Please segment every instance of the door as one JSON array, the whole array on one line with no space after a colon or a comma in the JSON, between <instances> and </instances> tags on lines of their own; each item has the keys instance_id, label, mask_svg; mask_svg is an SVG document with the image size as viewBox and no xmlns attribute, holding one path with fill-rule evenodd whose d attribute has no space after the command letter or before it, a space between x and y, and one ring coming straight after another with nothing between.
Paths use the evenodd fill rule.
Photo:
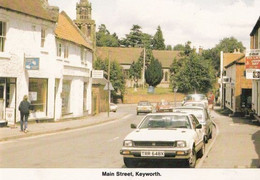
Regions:
<instances>
[{"instance_id":1,"label":"door","mask_svg":"<svg viewBox=\"0 0 260 180\"><path fill-rule=\"evenodd\" d=\"M5 84L0 84L0 120L6 119L5 118Z\"/></svg>"}]
</instances>

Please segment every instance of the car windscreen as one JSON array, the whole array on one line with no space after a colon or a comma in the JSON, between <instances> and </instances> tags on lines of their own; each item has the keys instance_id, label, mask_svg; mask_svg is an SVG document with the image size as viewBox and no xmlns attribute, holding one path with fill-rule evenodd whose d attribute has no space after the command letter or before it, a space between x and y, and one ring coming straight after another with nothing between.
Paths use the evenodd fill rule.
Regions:
<instances>
[{"instance_id":1,"label":"car windscreen","mask_svg":"<svg viewBox=\"0 0 260 180\"><path fill-rule=\"evenodd\" d=\"M177 109L173 110L176 112L177 111L184 112L192 114L197 118L200 123L204 123L205 121L204 110L200 109L186 109L182 108L184 109L179 108L181 109Z\"/></svg>"},{"instance_id":2,"label":"car windscreen","mask_svg":"<svg viewBox=\"0 0 260 180\"><path fill-rule=\"evenodd\" d=\"M186 100L200 101L207 99L206 98L206 96L202 94L192 94L194 95L190 95L186 96Z\"/></svg>"},{"instance_id":3,"label":"car windscreen","mask_svg":"<svg viewBox=\"0 0 260 180\"><path fill-rule=\"evenodd\" d=\"M145 128L152 129L165 129L180 128L184 128L191 129L191 126L187 115L152 115L145 117L145 118L142 122L139 127L141 129L147 129Z\"/></svg>"},{"instance_id":4,"label":"car windscreen","mask_svg":"<svg viewBox=\"0 0 260 180\"><path fill-rule=\"evenodd\" d=\"M192 106L205 107L205 104L203 103L194 103L186 102L188 103L184 103L183 106Z\"/></svg>"},{"instance_id":5,"label":"car windscreen","mask_svg":"<svg viewBox=\"0 0 260 180\"><path fill-rule=\"evenodd\" d=\"M138 106L150 106L150 103L148 102L140 102L139 101Z\"/></svg>"}]
</instances>

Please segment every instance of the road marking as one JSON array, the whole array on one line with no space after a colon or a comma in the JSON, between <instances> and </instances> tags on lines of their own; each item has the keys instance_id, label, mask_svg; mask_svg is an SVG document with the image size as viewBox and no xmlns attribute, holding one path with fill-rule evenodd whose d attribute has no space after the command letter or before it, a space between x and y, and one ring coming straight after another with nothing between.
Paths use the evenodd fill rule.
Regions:
<instances>
[{"instance_id":1,"label":"road marking","mask_svg":"<svg viewBox=\"0 0 260 180\"><path fill-rule=\"evenodd\" d=\"M116 140L120 138L119 137L115 137L115 138L109 140L108 142L111 142Z\"/></svg>"}]
</instances>

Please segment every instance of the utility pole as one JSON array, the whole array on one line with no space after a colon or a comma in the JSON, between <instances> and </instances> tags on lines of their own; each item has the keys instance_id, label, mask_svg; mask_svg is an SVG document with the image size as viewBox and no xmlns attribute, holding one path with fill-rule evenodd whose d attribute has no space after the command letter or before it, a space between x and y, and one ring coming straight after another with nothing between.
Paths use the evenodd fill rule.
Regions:
<instances>
[{"instance_id":1,"label":"utility pole","mask_svg":"<svg viewBox=\"0 0 260 180\"><path fill-rule=\"evenodd\" d=\"M144 90L145 80L145 64L146 50L144 45L144 51L143 64L143 70L142 74L143 78L142 76L143 82L143 88Z\"/></svg>"},{"instance_id":2,"label":"utility pole","mask_svg":"<svg viewBox=\"0 0 260 180\"><path fill-rule=\"evenodd\" d=\"M110 97L110 93L111 95L110 90L110 50L108 53L109 64L108 65L108 116L109 118L110 108L110 100L111 102Z\"/></svg>"}]
</instances>

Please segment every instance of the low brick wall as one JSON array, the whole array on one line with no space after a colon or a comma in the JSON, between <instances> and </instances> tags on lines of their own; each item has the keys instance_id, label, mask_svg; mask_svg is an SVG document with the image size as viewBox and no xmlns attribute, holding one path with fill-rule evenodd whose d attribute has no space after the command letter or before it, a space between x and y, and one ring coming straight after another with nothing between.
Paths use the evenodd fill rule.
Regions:
<instances>
[{"instance_id":1,"label":"low brick wall","mask_svg":"<svg viewBox=\"0 0 260 180\"><path fill-rule=\"evenodd\" d=\"M170 94L159 94L161 95L156 94L138 95L124 95L124 103L127 104L135 104L139 102L140 101L148 101L153 103L160 102L162 100L168 101L170 102L174 102L174 93ZM183 101L185 94L177 93L176 94L176 101L179 102Z\"/></svg>"}]
</instances>

